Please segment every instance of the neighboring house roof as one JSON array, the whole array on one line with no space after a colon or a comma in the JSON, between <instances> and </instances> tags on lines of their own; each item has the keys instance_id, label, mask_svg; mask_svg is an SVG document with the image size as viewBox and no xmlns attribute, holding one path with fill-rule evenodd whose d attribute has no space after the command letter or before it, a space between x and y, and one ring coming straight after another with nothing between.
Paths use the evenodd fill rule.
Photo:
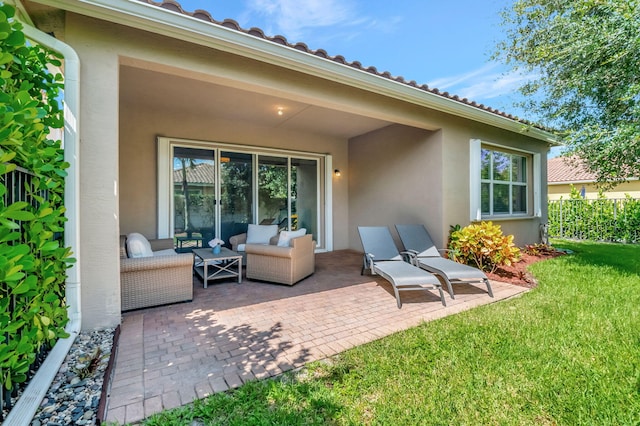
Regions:
<instances>
[{"instance_id":1,"label":"neighboring house roof","mask_svg":"<svg viewBox=\"0 0 640 426\"><path fill-rule=\"evenodd\" d=\"M164 0L157 2L153 0L136 0L143 3L162 8L240 32L278 44L282 45L329 60L361 70L394 81L473 107L489 112L496 115L529 125L534 124L528 121L471 100L440 91L436 88L430 88L425 84L420 85L413 80L409 81L405 80L403 76L393 76L387 71L380 72L373 66L365 67L358 61L348 62L342 55L330 56L325 50L321 49L315 50L309 49L305 43L300 42L293 44L289 43L285 37L280 35L276 35L272 37L266 36L261 29L253 27L247 30L243 28L235 21L231 19L225 19L222 21L217 21L205 10L198 9L193 12L189 12L184 10L179 2L174 0ZM549 130L537 127L543 130Z\"/></svg>"},{"instance_id":2,"label":"neighboring house roof","mask_svg":"<svg viewBox=\"0 0 640 426\"><path fill-rule=\"evenodd\" d=\"M214 166L211 164L205 163L201 163L193 166L186 166L186 179L188 184L212 184L215 182L214 171ZM179 185L182 181L182 169L177 169L173 171L174 177L174 184Z\"/></svg>"},{"instance_id":3,"label":"neighboring house roof","mask_svg":"<svg viewBox=\"0 0 640 426\"><path fill-rule=\"evenodd\" d=\"M574 157L564 157L560 156L548 160L547 167L547 178L548 184L557 184L580 183L595 182L597 179L596 174L588 171L579 165L579 161Z\"/></svg>"}]
</instances>

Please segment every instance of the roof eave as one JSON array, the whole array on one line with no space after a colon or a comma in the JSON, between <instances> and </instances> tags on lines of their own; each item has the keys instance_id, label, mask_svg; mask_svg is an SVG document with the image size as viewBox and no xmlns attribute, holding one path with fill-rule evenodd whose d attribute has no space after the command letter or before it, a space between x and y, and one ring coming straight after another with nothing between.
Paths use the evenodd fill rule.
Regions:
<instances>
[{"instance_id":1,"label":"roof eave","mask_svg":"<svg viewBox=\"0 0 640 426\"><path fill-rule=\"evenodd\" d=\"M575 180L573 181L547 181L548 185L555 185L584 184L592 184L597 182L594 180Z\"/></svg>"},{"instance_id":2,"label":"roof eave","mask_svg":"<svg viewBox=\"0 0 640 426\"><path fill-rule=\"evenodd\" d=\"M439 95L361 70L238 31L134 0L30 0L38 3L151 32L231 53L323 78L328 80L373 92L421 106L514 132L525 133L529 136L552 145L560 145L553 134L543 130Z\"/></svg>"}]
</instances>

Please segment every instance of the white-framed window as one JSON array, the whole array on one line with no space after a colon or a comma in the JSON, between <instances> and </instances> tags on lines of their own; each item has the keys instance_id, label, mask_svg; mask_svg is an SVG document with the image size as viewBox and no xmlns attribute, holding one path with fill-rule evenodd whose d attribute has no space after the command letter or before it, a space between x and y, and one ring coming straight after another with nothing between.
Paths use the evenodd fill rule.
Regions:
<instances>
[{"instance_id":1,"label":"white-framed window","mask_svg":"<svg viewBox=\"0 0 640 426\"><path fill-rule=\"evenodd\" d=\"M471 140L471 192L471 220L481 220L487 218L527 217L540 215L540 189L541 183L540 154L529 152L476 140Z\"/></svg>"}]
</instances>

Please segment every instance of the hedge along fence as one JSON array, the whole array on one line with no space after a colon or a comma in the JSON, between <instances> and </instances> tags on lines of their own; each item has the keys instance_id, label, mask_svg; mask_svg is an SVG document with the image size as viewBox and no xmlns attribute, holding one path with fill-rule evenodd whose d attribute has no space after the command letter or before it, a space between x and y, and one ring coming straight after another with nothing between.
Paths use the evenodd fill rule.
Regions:
<instances>
[{"instance_id":1,"label":"hedge along fence","mask_svg":"<svg viewBox=\"0 0 640 426\"><path fill-rule=\"evenodd\" d=\"M65 219L63 202L65 169L69 166L63 160L61 141L48 139L50 129L63 127L63 116L57 99L62 85L62 75L49 72L46 65L59 66L60 62L54 53L40 46L28 44L22 31L22 25L14 20L15 8L0 2L0 136L0 388L1 392L0 407L10 405L17 388L27 381L38 354L48 351L58 338L67 336L64 330L68 317L64 299L66 271L72 260L70 250L61 243Z\"/></svg>"},{"instance_id":2,"label":"hedge along fence","mask_svg":"<svg viewBox=\"0 0 640 426\"><path fill-rule=\"evenodd\" d=\"M629 197L622 199L608 199L603 197L593 200L584 199L573 194L569 200L559 200L549 201L548 212L549 236L554 237L587 240L632 243L640 243L640 200Z\"/></svg>"}]
</instances>

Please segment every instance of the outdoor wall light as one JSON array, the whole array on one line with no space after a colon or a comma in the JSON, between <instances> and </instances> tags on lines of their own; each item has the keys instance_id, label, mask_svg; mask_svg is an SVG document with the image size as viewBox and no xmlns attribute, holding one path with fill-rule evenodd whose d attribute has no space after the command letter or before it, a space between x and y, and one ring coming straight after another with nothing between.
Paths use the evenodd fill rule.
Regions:
<instances>
[{"instance_id":1,"label":"outdoor wall light","mask_svg":"<svg viewBox=\"0 0 640 426\"><path fill-rule=\"evenodd\" d=\"M334 171L334 175L337 177L340 177L341 175L341 173L339 169L335 169Z\"/></svg>"}]
</instances>

